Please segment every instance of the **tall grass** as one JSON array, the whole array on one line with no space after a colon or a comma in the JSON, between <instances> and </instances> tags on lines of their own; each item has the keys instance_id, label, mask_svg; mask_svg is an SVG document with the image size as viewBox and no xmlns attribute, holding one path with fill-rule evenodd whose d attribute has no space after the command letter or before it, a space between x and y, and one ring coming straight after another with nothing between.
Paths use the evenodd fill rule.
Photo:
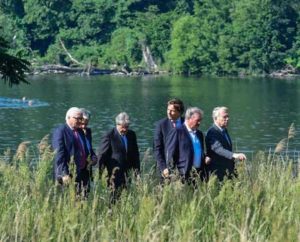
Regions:
<instances>
[{"instance_id":1,"label":"tall grass","mask_svg":"<svg viewBox=\"0 0 300 242\"><path fill-rule=\"evenodd\" d=\"M176 241L300 241L300 181L299 176L292 176L292 164L283 161L280 156L259 154L253 160L238 164L239 175L237 179L232 181L228 180L221 185L215 179L211 179L208 184L201 183L196 190L189 186L176 182L162 187L158 185L155 172L151 170L144 173L141 180L134 180L129 188L123 192L119 201L113 207L111 212L108 207L109 196L104 176L95 178L95 185L87 201L77 201L73 186L63 189L56 187L52 180L52 155L46 147L39 156L37 165L31 166L25 153L14 156L10 162L0 162L0 241Z\"/></svg>"}]
</instances>

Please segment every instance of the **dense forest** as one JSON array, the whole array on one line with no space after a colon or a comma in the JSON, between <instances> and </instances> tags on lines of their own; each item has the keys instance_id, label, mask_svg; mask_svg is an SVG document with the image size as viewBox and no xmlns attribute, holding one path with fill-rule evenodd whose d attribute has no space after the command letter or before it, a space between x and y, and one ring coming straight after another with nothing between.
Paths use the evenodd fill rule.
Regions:
<instances>
[{"instance_id":1,"label":"dense forest","mask_svg":"<svg viewBox=\"0 0 300 242\"><path fill-rule=\"evenodd\" d=\"M150 68L156 70L184 74L236 75L259 74L268 74L274 71L282 69L287 66L300 67L300 2L295 0L146 0L7 0L0 0L0 17L1 37L10 44L9 54L29 60L33 65L50 64L62 64L67 66L86 63L104 69L120 68L125 66L131 70Z\"/></svg>"}]
</instances>

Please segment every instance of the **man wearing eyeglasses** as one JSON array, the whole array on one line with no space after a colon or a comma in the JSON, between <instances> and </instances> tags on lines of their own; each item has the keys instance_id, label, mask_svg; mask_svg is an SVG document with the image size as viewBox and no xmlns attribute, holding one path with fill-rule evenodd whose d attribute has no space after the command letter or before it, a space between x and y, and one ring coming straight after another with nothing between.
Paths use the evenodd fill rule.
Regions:
<instances>
[{"instance_id":1,"label":"man wearing eyeglasses","mask_svg":"<svg viewBox=\"0 0 300 242\"><path fill-rule=\"evenodd\" d=\"M52 139L52 146L54 150L55 154L54 163L54 172L55 178L58 183L62 185L66 185L70 183L73 174L70 170L70 163L74 162L76 170L75 182L77 195L80 195L82 191L86 197L87 186L89 179L89 173L87 169L87 165L86 160L89 154L84 137L83 131L81 129L82 118L83 118L82 110L76 107L72 107L67 111L65 119L66 123L57 127L54 131Z\"/></svg>"},{"instance_id":2,"label":"man wearing eyeglasses","mask_svg":"<svg viewBox=\"0 0 300 242\"><path fill-rule=\"evenodd\" d=\"M206 139L207 149L208 155L212 158L212 162L208 165L208 169L210 174L215 174L220 181L223 181L224 177L226 176L230 179L236 176L235 165L236 160L242 161L247 159L244 153L234 153L232 149L232 142L227 130L229 122L229 112L227 107L215 107L212 113L212 116L214 123L207 132Z\"/></svg>"}]
</instances>

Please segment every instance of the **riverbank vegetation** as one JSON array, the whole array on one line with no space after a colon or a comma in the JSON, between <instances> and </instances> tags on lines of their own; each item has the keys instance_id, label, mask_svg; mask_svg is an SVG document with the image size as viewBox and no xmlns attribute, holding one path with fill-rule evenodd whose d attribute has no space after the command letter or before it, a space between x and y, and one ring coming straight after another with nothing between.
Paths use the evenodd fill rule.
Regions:
<instances>
[{"instance_id":1,"label":"riverbank vegetation","mask_svg":"<svg viewBox=\"0 0 300 242\"><path fill-rule=\"evenodd\" d=\"M84 69L92 67L96 67L101 69L122 70L126 73L140 70L152 72L165 71L184 74L243 75L252 74L269 74L287 67L297 73L300 65L300 20L299 16L300 8L299 0L281 0L277 1L269 0L218 0L214 1L208 0L169 0L161 1L129 0L125 1L91 0L67 0L63 1L57 0L44 1L40 0L8 0L0 2L0 25L3 29L2 35L11 45L10 52L32 61L33 66L45 64L78 65Z\"/></svg>"},{"instance_id":2,"label":"riverbank vegetation","mask_svg":"<svg viewBox=\"0 0 300 242\"><path fill-rule=\"evenodd\" d=\"M27 60L20 58L17 57L8 53L9 51L9 45L7 41L0 36L0 78L4 80L5 84L7 81L10 86L19 84L20 82L27 83L28 83L25 78L25 72L27 72L31 69L29 69L30 64ZM1 32L2 28L0 28Z\"/></svg>"},{"instance_id":3,"label":"riverbank vegetation","mask_svg":"<svg viewBox=\"0 0 300 242\"><path fill-rule=\"evenodd\" d=\"M222 186L213 179L207 184L199 184L198 190L194 190L189 186L175 182L162 188L158 185L151 158L144 156L143 165L142 179L134 182L122 195L120 199L110 212L108 208L108 196L104 174L99 180L96 173L93 189L87 201L77 201L72 186L61 190L52 183L52 155L43 139L39 146L40 153L36 153L34 163L30 157L31 149L28 143L22 144L14 156L6 152L7 159L0 162L0 212L0 241L161 241L299 241L300 237L299 227L300 223L300 181L297 175L298 169L280 155L259 153L250 161L238 165L239 177L233 181L226 181Z\"/></svg>"}]
</instances>

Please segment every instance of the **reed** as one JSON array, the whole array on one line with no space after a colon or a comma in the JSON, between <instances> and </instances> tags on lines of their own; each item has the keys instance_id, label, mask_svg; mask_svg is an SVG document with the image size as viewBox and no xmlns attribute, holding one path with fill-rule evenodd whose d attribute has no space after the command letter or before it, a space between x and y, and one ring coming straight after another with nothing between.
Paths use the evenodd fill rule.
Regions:
<instances>
[{"instance_id":1,"label":"reed","mask_svg":"<svg viewBox=\"0 0 300 242\"><path fill-rule=\"evenodd\" d=\"M163 187L159 186L154 169L148 170L144 169L141 180L133 180L128 189L123 191L120 198L110 211L108 207L109 195L107 191L105 175L95 178L95 185L87 201L80 201L76 198L73 186L63 188L55 186L51 178L52 160L50 152L48 156L42 156L33 170L26 160L15 163L0 162L0 241L151 241L299 241L300 237L300 178L292 176L292 165L277 161L275 156L269 156L262 153L258 154L246 169L247 164L241 163L237 166L239 174L238 178L234 180L228 180L220 185L214 177L207 184L200 183L196 190L190 186L175 182Z\"/></svg>"}]
</instances>

